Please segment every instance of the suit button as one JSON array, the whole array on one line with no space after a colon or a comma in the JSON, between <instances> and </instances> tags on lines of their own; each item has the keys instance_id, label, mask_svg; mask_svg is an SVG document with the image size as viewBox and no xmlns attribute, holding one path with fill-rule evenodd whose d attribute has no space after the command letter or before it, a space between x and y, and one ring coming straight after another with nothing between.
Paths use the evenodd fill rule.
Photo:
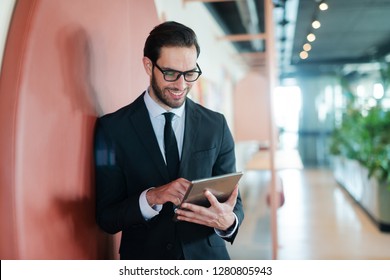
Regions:
<instances>
[{"instance_id":1,"label":"suit button","mask_svg":"<svg viewBox=\"0 0 390 280\"><path fill-rule=\"evenodd\" d=\"M171 243L167 243L166 245L166 249L169 251L170 250L172 250L173 246L173 244Z\"/></svg>"}]
</instances>

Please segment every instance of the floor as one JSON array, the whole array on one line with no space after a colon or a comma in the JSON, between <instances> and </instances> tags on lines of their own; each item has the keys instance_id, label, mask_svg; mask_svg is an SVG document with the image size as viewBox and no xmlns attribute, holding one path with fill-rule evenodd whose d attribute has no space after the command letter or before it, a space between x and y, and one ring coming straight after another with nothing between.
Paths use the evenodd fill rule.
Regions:
<instances>
[{"instance_id":1,"label":"floor","mask_svg":"<svg viewBox=\"0 0 390 280\"><path fill-rule=\"evenodd\" d=\"M271 259L276 255L276 259L287 260L338 260L347 259L352 260L381 259L390 260L390 233L382 233L366 214L335 181L331 171L327 169L311 169L295 170L291 169L278 172L282 180L285 197L285 204L278 210L277 217L278 249L275 255L272 254L272 240L270 226L270 210L266 201L268 189L269 175L267 171L247 171L241 181L240 185L246 216L239 233L233 245L228 247L232 259Z\"/></svg>"}]
</instances>

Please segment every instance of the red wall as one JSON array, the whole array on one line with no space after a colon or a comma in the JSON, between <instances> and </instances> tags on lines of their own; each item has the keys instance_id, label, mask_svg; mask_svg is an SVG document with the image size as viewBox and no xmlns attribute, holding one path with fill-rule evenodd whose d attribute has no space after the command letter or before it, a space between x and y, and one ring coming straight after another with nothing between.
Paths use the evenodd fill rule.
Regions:
<instances>
[{"instance_id":1,"label":"red wall","mask_svg":"<svg viewBox=\"0 0 390 280\"><path fill-rule=\"evenodd\" d=\"M148 33L158 22L153 0L82 0L55 1L51 0L19 0L16 5L7 40L0 80L0 218L1 223L0 244L0 259L88 259L117 258L117 245L97 228L94 215L94 192L92 150L94 124L97 116L113 111L130 102L144 90L148 82L141 63L143 44Z\"/></svg>"}]
</instances>

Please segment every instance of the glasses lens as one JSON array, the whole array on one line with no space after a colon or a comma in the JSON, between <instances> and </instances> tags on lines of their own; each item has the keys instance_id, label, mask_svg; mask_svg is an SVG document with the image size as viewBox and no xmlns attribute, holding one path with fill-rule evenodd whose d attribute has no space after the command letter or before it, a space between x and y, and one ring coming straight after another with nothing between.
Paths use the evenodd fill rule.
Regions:
<instances>
[{"instance_id":1,"label":"glasses lens","mask_svg":"<svg viewBox=\"0 0 390 280\"><path fill-rule=\"evenodd\" d=\"M167 81L175 81L179 78L180 72L174 71L166 71L166 69L163 73L164 75L164 79Z\"/></svg>"},{"instance_id":2,"label":"glasses lens","mask_svg":"<svg viewBox=\"0 0 390 280\"><path fill-rule=\"evenodd\" d=\"M186 81L191 82L195 81L199 78L200 74L200 73L196 71L191 71L193 72L187 72L184 77Z\"/></svg>"}]
</instances>

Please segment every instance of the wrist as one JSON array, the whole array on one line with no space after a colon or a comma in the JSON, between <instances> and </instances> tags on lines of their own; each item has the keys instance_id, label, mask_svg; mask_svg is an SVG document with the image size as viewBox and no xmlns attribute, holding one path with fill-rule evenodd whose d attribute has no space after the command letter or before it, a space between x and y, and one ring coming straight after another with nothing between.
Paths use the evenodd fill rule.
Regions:
<instances>
[{"instance_id":1,"label":"wrist","mask_svg":"<svg viewBox=\"0 0 390 280\"><path fill-rule=\"evenodd\" d=\"M228 232L233 230L235 228L236 222L234 221L232 225L225 230L225 231L229 231Z\"/></svg>"},{"instance_id":2,"label":"wrist","mask_svg":"<svg viewBox=\"0 0 390 280\"><path fill-rule=\"evenodd\" d=\"M149 205L149 206L153 208L156 204L154 201L153 190L153 188L150 188L146 193L146 199Z\"/></svg>"},{"instance_id":3,"label":"wrist","mask_svg":"<svg viewBox=\"0 0 390 280\"><path fill-rule=\"evenodd\" d=\"M230 226L226 226L228 227L223 231L230 231L234 229L236 225L236 218L234 214L232 214L232 223L231 221Z\"/></svg>"}]
</instances>

